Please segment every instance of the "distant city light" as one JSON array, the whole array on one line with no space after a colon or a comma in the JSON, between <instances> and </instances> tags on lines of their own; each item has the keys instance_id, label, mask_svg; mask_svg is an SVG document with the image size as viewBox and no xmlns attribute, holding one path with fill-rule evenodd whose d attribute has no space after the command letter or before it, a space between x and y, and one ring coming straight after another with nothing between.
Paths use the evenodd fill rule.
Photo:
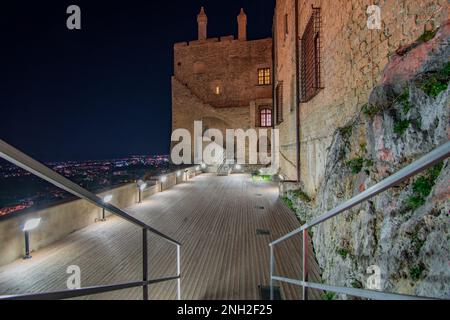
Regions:
<instances>
[{"instance_id":1,"label":"distant city light","mask_svg":"<svg viewBox=\"0 0 450 320\"><path fill-rule=\"evenodd\" d=\"M37 219L32 219L27 221L24 226L23 231L25 232L30 231L36 229L39 225L41 221L41 218L35 218Z\"/></svg>"},{"instance_id":2,"label":"distant city light","mask_svg":"<svg viewBox=\"0 0 450 320\"><path fill-rule=\"evenodd\" d=\"M103 198L103 202L106 203L110 203L112 201L113 197L113 195L107 195Z\"/></svg>"}]
</instances>

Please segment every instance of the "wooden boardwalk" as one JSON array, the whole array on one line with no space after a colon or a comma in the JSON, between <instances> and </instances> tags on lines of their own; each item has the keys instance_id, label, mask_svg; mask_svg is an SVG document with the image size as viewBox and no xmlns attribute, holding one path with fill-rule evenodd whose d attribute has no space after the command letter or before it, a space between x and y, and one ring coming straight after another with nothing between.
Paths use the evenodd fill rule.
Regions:
<instances>
[{"instance_id":1,"label":"wooden boardwalk","mask_svg":"<svg viewBox=\"0 0 450 320\"><path fill-rule=\"evenodd\" d=\"M144 203L126 209L129 213L182 243L181 255L182 267L182 298L190 300L203 299L259 299L258 285L269 285L269 242L300 226L294 215L279 199L277 185L265 182L253 182L248 175L236 175L221 177L206 174L198 176L191 181L145 199ZM65 290L68 276L66 270L68 266L75 265L81 267L82 287L119 283L140 280L142 276L142 235L140 229L116 217L111 217L104 223L98 223L76 232L55 244L34 253L32 260L24 261L20 260L0 268L0 295ZM149 258L150 278L176 275L176 247L150 235L149 242ZM301 236L276 246L276 275L300 279L302 274L301 265ZM151 285L149 291L151 299L176 299L176 282ZM138 288L87 297L85 299L142 299L142 288ZM282 299L301 299L301 287L282 284ZM318 267L313 254L309 254L312 279L318 280ZM310 292L310 298L320 298L319 292ZM269 231L270 235L258 234L257 230Z\"/></svg>"}]
</instances>

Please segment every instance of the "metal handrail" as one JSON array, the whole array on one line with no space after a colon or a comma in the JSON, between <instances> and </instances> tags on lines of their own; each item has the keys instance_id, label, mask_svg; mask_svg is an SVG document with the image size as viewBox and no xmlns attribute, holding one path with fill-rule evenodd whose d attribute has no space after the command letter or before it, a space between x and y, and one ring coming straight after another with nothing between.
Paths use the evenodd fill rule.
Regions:
<instances>
[{"instance_id":1,"label":"metal handrail","mask_svg":"<svg viewBox=\"0 0 450 320\"><path fill-rule=\"evenodd\" d=\"M0 139L0 157L29 172L54 185L72 194L112 213L139 227L144 228L156 235L157 235L176 245L181 245L180 243L148 225L113 205L108 203L104 203L102 199L51 169L23 153Z\"/></svg>"},{"instance_id":2,"label":"metal handrail","mask_svg":"<svg viewBox=\"0 0 450 320\"><path fill-rule=\"evenodd\" d=\"M171 238L141 221L115 206L105 202L96 195L78 185L44 165L35 160L2 140L0 140L0 157L54 185L72 194L112 213L141 228L143 233L143 280L139 282L132 282L124 284L94 287L75 290L70 290L59 292L48 292L29 295L7 296L0 296L0 300L13 299L49 299L52 297L55 299L64 299L86 295L91 295L99 293L141 286L143 287L143 299L148 301L148 285L159 282L177 280L177 299L181 300L181 263L180 258L181 243ZM177 276L152 280L148 280L148 245L147 240L148 231L158 236L176 246L177 250Z\"/></svg>"},{"instance_id":3,"label":"metal handrail","mask_svg":"<svg viewBox=\"0 0 450 320\"><path fill-rule=\"evenodd\" d=\"M163 278L153 280L132 282L120 284L88 287L79 289L71 290L65 290L52 292L32 294L13 295L3 296L0 299L1 300L55 300L70 299L92 295L135 288L174 280L178 280L179 276L175 276L171 277Z\"/></svg>"},{"instance_id":4,"label":"metal handrail","mask_svg":"<svg viewBox=\"0 0 450 320\"><path fill-rule=\"evenodd\" d=\"M431 298L387 293L378 291L331 286L316 283L308 282L307 254L308 250L308 229L324 222L364 202L414 176L421 172L446 159L450 156L450 142L447 142L426 155L370 188L319 217L315 218L310 222L278 239L269 244L270 250L270 290L271 300L274 296L273 287L273 281L279 281L289 283L303 287L303 299L307 301L308 297L307 288L320 289L333 292L346 294L358 297L364 297L372 299L392 299L396 300L401 299L433 299ZM303 281L295 280L281 277L274 275L275 270L274 247L278 244L287 240L300 233L303 233Z\"/></svg>"}]
</instances>

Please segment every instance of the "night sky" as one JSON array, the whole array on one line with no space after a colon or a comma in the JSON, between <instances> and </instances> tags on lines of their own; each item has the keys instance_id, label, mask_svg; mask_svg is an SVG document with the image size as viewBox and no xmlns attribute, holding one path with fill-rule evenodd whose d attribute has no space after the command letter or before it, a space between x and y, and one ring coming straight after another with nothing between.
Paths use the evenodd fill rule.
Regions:
<instances>
[{"instance_id":1,"label":"night sky","mask_svg":"<svg viewBox=\"0 0 450 320\"><path fill-rule=\"evenodd\" d=\"M243 6L248 16L248 39L271 37L274 0L245 0L207 1L191 0L141 1L59 0L53 1L4 1L0 8L0 138L41 161L100 159L113 158L139 154L168 154L171 125L171 93L170 80L172 73L173 42L195 40L197 36L196 16L201 6L205 6L208 17L208 37L237 35L236 17ZM69 31L66 27L67 7L73 4L80 5L82 13L82 31Z\"/></svg>"}]
</instances>

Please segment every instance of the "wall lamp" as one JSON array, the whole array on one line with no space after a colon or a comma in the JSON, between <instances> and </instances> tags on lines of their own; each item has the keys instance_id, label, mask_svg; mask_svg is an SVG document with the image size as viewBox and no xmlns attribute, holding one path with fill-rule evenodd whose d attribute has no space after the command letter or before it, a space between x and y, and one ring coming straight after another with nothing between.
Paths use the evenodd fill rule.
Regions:
<instances>
[{"instance_id":1,"label":"wall lamp","mask_svg":"<svg viewBox=\"0 0 450 320\"><path fill-rule=\"evenodd\" d=\"M30 254L29 236L29 232L37 228L41 222L41 218L38 218L34 219L27 220L23 228L23 230L25 238L25 254L23 258L25 260L31 259L32 257Z\"/></svg>"}]
</instances>

